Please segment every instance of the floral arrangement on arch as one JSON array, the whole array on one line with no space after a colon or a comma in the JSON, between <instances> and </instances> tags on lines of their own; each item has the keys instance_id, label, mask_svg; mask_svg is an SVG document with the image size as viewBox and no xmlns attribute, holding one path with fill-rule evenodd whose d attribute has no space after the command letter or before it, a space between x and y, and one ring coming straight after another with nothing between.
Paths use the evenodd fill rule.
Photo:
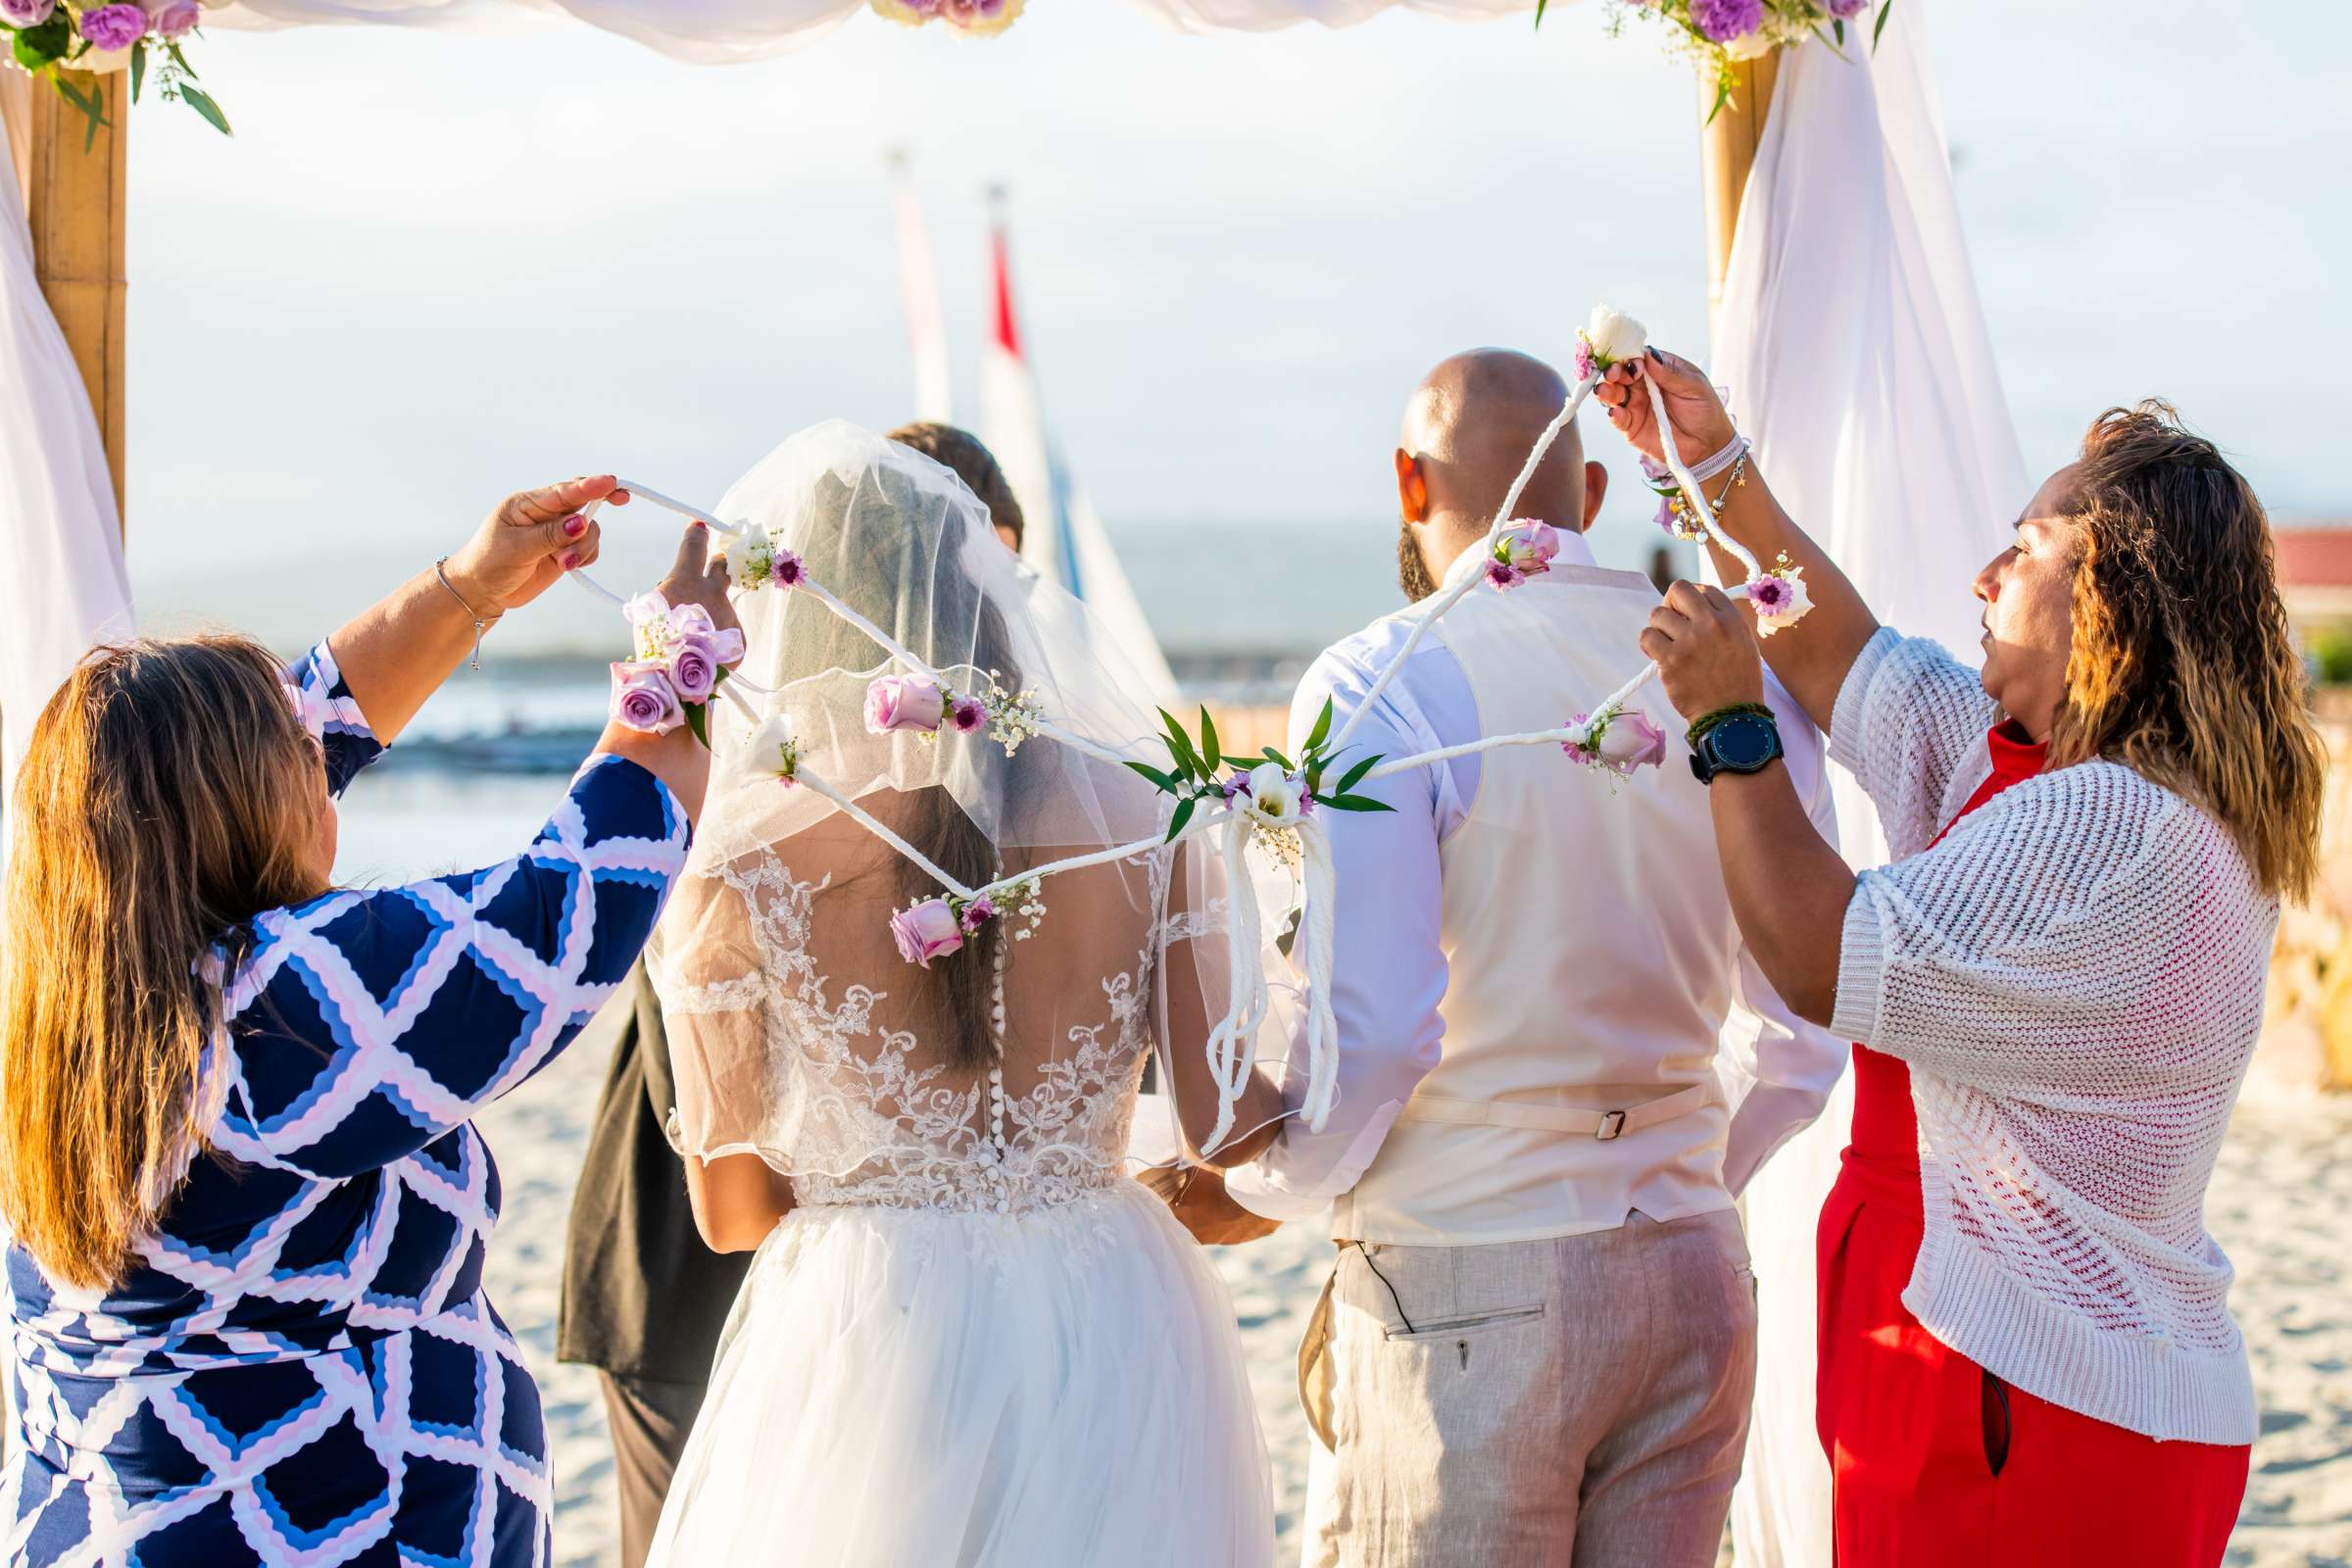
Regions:
<instances>
[{"instance_id":1,"label":"floral arrangement on arch","mask_svg":"<svg viewBox=\"0 0 2352 1568\"><path fill-rule=\"evenodd\" d=\"M1857 24L1875 10L1869 30L1874 48L1892 11L1895 0L1614 0L1611 32L1616 32L1630 15L1668 28L1670 46L1692 56L1714 72L1718 87L1708 121L1732 100L1737 86L1737 66L1782 47L1792 47L1816 38L1842 54L1849 23ZM1549 0L1538 0L1536 20L1539 27Z\"/></svg>"},{"instance_id":2,"label":"floral arrangement on arch","mask_svg":"<svg viewBox=\"0 0 2352 1568\"><path fill-rule=\"evenodd\" d=\"M185 103L223 135L232 133L224 113L199 85L181 44L201 26L206 0L122 0L118 3L91 4L86 0L0 0L0 35L6 38L8 64L47 81L86 119L85 151L108 121L104 82L93 78L86 86L67 79L64 72L85 73L94 78L127 73L130 102L138 103L152 67L162 98Z\"/></svg>"},{"instance_id":3,"label":"floral arrangement on arch","mask_svg":"<svg viewBox=\"0 0 2352 1568\"><path fill-rule=\"evenodd\" d=\"M1025 0L867 0L871 10L883 18L906 26L921 26L937 21L961 33L975 37L998 34L1009 27L1021 13Z\"/></svg>"}]
</instances>

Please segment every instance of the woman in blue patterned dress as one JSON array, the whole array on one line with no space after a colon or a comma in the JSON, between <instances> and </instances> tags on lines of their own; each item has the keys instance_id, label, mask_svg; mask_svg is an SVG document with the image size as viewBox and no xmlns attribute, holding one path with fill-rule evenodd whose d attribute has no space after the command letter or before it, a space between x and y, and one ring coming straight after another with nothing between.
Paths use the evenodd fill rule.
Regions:
<instances>
[{"instance_id":1,"label":"woman in blue patterned dress","mask_svg":"<svg viewBox=\"0 0 2352 1568\"><path fill-rule=\"evenodd\" d=\"M482 870L378 891L331 890L336 794L375 758L497 618L597 553L587 502L625 499L605 476L510 497L467 544L337 632L289 673L254 643L223 637L131 644L93 655L45 709L17 792L0 997L0 1208L7 1220L14 1387L0 1510L10 1563L113 1565L541 1564L549 1557L550 1478L538 1396L514 1341L482 1293L483 1252L500 1205L498 1172L468 1118L561 1052L630 968L681 864L706 783L707 756L683 727L660 736L610 726L539 835L514 858ZM731 626L722 574L694 527L662 591Z\"/></svg>"}]
</instances>

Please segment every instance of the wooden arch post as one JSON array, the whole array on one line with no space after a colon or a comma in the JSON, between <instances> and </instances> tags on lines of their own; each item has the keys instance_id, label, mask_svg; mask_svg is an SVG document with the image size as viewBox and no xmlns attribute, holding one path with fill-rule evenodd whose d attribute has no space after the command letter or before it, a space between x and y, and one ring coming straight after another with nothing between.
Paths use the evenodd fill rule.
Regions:
<instances>
[{"instance_id":1,"label":"wooden arch post","mask_svg":"<svg viewBox=\"0 0 2352 1568\"><path fill-rule=\"evenodd\" d=\"M79 369L101 430L120 518L123 514L125 463L125 374L127 75L103 77L107 124L90 137L84 117L46 84L12 70L0 70L0 108L31 235L36 277ZM85 93L93 88L93 78L79 74L73 78Z\"/></svg>"},{"instance_id":2,"label":"wooden arch post","mask_svg":"<svg viewBox=\"0 0 2352 1568\"><path fill-rule=\"evenodd\" d=\"M1711 121L1703 119L1716 103L1717 81L1711 70L1701 74L1699 103L1702 122L1702 182L1708 253L1708 301L1711 327L1719 314L1744 188L1765 131L1780 64L1779 49L1737 65L1733 94Z\"/></svg>"}]
</instances>

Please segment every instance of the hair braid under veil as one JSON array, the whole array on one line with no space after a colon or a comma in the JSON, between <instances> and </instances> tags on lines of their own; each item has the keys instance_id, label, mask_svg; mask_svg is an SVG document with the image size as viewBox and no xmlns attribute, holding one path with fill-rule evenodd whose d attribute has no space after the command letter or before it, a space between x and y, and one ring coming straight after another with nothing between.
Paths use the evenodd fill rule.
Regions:
<instances>
[{"instance_id":1,"label":"hair braid under veil","mask_svg":"<svg viewBox=\"0 0 2352 1568\"><path fill-rule=\"evenodd\" d=\"M927 646L937 624L973 626L970 663L1010 691L1022 685L1002 612L970 576L952 568L954 515L935 515L910 499L894 509L906 527L893 552L867 556L847 579L831 586L842 598L919 653L947 662L944 653ZM954 960L908 971L907 990L926 996L951 1033L943 1042L950 1064L964 1071L985 1068L995 1058L990 991L1007 921L984 922ZM983 886L1001 874L993 838L946 789L916 791L903 832L933 862L969 888ZM864 633L835 616L823 616L828 632L795 660L813 668L868 668L882 652ZM990 745L969 748L982 797L1000 817L1019 792L1012 785L1021 764ZM844 517L856 499L855 487L829 473L818 480L811 508L817 517ZM918 866L894 855L900 906L931 897L940 890ZM930 625L892 623L913 597L905 592L906 579L924 573L931 575ZM903 481L886 468L872 477L887 492ZM992 535L985 548L1002 548Z\"/></svg>"}]
</instances>

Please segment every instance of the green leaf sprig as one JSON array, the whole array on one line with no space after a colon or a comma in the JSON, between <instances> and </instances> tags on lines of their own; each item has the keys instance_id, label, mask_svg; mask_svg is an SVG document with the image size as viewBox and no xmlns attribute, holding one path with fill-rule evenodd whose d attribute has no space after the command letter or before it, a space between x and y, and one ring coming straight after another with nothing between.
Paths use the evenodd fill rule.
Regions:
<instances>
[{"instance_id":1,"label":"green leaf sprig","mask_svg":"<svg viewBox=\"0 0 2352 1568\"><path fill-rule=\"evenodd\" d=\"M1302 749L1298 764L1270 745L1255 757L1223 753L1213 717L1204 706L1200 710L1199 739L1167 710L1160 710L1171 765L1164 769L1130 760L1125 765L1176 800L1165 841L1171 842L1184 831L1204 799L1227 800L1231 781L1219 775L1221 768L1243 773L1267 761L1302 781L1306 798L1316 804L1347 811L1389 811L1395 808L1380 800L1350 792L1382 759L1378 754L1355 760L1327 792L1323 781L1336 758L1326 751L1334 716L1333 704L1327 700Z\"/></svg>"}]
</instances>

